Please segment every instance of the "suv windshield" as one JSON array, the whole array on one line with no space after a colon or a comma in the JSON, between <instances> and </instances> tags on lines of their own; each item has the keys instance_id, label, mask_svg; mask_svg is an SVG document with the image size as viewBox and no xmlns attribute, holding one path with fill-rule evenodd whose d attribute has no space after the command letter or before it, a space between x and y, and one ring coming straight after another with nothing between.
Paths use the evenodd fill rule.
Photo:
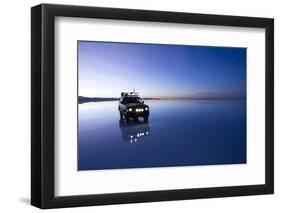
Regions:
<instances>
[{"instance_id":1,"label":"suv windshield","mask_svg":"<svg viewBox=\"0 0 281 213\"><path fill-rule=\"evenodd\" d=\"M125 104L136 103L141 103L141 101L139 97L127 97L123 99L123 103Z\"/></svg>"}]
</instances>

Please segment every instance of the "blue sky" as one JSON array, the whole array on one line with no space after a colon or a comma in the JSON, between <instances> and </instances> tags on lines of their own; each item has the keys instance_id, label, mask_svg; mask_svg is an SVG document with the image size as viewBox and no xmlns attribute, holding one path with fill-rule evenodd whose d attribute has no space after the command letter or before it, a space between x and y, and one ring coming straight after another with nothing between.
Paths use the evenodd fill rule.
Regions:
<instances>
[{"instance_id":1,"label":"blue sky","mask_svg":"<svg viewBox=\"0 0 281 213\"><path fill-rule=\"evenodd\" d=\"M131 91L134 89L140 93L141 97L176 97L219 96L229 97L234 96L246 96L246 48L205 47L201 46L168 45L152 44L117 43L105 42L94 42L78 41L78 48L79 95L91 97L119 97L122 91Z\"/></svg>"}]
</instances>

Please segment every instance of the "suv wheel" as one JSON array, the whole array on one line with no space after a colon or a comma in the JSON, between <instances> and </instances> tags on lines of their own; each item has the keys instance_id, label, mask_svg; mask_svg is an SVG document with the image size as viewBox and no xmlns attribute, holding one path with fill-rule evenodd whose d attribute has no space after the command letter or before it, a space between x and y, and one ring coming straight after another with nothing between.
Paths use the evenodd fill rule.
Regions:
<instances>
[{"instance_id":1,"label":"suv wheel","mask_svg":"<svg viewBox=\"0 0 281 213\"><path fill-rule=\"evenodd\" d=\"M129 116L125 115L125 119L128 124L129 121Z\"/></svg>"},{"instance_id":2,"label":"suv wheel","mask_svg":"<svg viewBox=\"0 0 281 213\"><path fill-rule=\"evenodd\" d=\"M148 120L148 115L144 116L144 121L147 122Z\"/></svg>"}]
</instances>

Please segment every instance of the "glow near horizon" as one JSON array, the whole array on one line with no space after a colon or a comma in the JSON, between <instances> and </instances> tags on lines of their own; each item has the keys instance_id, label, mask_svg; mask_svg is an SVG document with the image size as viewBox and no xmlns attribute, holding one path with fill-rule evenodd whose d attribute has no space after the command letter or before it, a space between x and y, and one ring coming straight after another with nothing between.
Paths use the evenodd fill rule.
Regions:
<instances>
[{"instance_id":1,"label":"glow near horizon","mask_svg":"<svg viewBox=\"0 0 281 213\"><path fill-rule=\"evenodd\" d=\"M190 46L146 44L98 42L78 41L78 48L79 96L94 97L119 97L121 92L131 91L134 89L139 92L141 97L179 97L194 96L192 97L213 95L226 96L233 95L245 97L246 93L246 48L233 48Z\"/></svg>"}]
</instances>

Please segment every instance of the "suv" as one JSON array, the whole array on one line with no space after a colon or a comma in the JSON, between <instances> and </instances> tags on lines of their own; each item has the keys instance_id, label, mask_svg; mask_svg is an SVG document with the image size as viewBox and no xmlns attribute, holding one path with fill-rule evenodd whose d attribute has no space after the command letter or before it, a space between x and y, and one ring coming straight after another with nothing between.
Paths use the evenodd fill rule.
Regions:
<instances>
[{"instance_id":1,"label":"suv","mask_svg":"<svg viewBox=\"0 0 281 213\"><path fill-rule=\"evenodd\" d=\"M134 92L122 92L121 95L118 105L118 109L120 113L120 117L121 119L125 118L126 121L129 122L130 118L135 119L137 120L139 116L144 118L144 121L148 121L149 112L149 108L148 105L145 105L143 100L138 96L138 93Z\"/></svg>"}]
</instances>

